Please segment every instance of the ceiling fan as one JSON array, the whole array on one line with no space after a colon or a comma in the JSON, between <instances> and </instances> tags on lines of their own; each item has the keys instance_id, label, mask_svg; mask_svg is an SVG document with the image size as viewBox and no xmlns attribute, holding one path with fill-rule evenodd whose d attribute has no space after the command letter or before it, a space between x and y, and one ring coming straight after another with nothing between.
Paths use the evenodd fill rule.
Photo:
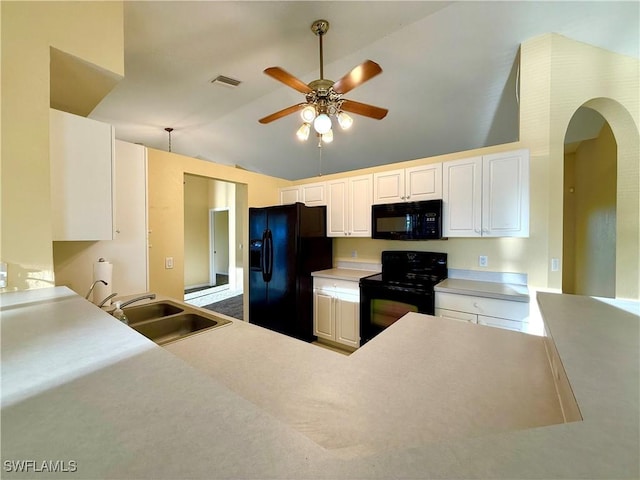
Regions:
<instances>
[{"instance_id":1,"label":"ceiling fan","mask_svg":"<svg viewBox=\"0 0 640 480\"><path fill-rule=\"evenodd\" d=\"M296 134L300 140L306 140L310 134L311 124L322 141L328 143L333 140L332 122L330 117L335 117L342 129L348 129L354 120L345 112L352 113L379 120L385 117L389 113L387 109L342 98L343 95L382 72L382 68L375 62L367 60L354 68L336 82L324 78L323 59L323 46L322 39L329 29L329 22L323 19L314 21L311 27L312 32L319 37L320 78L307 84L279 67L272 67L265 69L264 73L305 95L306 101L286 108L260 119L259 123L266 124L298 111L302 109L301 115L304 122Z\"/></svg>"}]
</instances>

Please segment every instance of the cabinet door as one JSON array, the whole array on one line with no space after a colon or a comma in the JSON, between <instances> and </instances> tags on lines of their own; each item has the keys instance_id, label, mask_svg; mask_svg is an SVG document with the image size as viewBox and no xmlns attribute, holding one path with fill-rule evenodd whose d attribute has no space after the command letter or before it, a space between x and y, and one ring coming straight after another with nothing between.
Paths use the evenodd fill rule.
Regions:
<instances>
[{"instance_id":1,"label":"cabinet door","mask_svg":"<svg viewBox=\"0 0 640 480\"><path fill-rule=\"evenodd\" d=\"M284 205L296 203L301 201L301 191L299 186L294 186L296 187L291 187L281 188L279 192L280 194L280 205Z\"/></svg>"},{"instance_id":2,"label":"cabinet door","mask_svg":"<svg viewBox=\"0 0 640 480\"><path fill-rule=\"evenodd\" d=\"M442 163L409 168L405 169L405 197L407 201L419 201L437 199L442 199Z\"/></svg>"},{"instance_id":3,"label":"cabinet door","mask_svg":"<svg viewBox=\"0 0 640 480\"><path fill-rule=\"evenodd\" d=\"M114 228L113 223L113 212L114 194L113 185L114 163L114 134L112 125L60 111L50 108L50 147L52 228L53 240L112 240Z\"/></svg>"},{"instance_id":4,"label":"cabinet door","mask_svg":"<svg viewBox=\"0 0 640 480\"><path fill-rule=\"evenodd\" d=\"M342 295L336 299L335 321L336 325L336 341L355 348L359 347L360 338L359 311L359 297Z\"/></svg>"},{"instance_id":5,"label":"cabinet door","mask_svg":"<svg viewBox=\"0 0 640 480\"><path fill-rule=\"evenodd\" d=\"M371 237L371 210L373 195L372 189L373 175L366 175L349 178L349 226L348 235L359 237Z\"/></svg>"},{"instance_id":6,"label":"cabinet door","mask_svg":"<svg viewBox=\"0 0 640 480\"><path fill-rule=\"evenodd\" d=\"M373 174L373 203L378 204L393 203L400 202L405 200L405 171L402 169L377 173Z\"/></svg>"},{"instance_id":7,"label":"cabinet door","mask_svg":"<svg viewBox=\"0 0 640 480\"><path fill-rule=\"evenodd\" d=\"M308 206L323 206L327 204L326 195L326 182L321 182L319 183L306 184L300 186L302 202Z\"/></svg>"},{"instance_id":8,"label":"cabinet door","mask_svg":"<svg viewBox=\"0 0 640 480\"><path fill-rule=\"evenodd\" d=\"M334 304L334 299L332 295L323 291L314 291L314 336L331 340L335 340L335 321L333 308Z\"/></svg>"},{"instance_id":9,"label":"cabinet door","mask_svg":"<svg viewBox=\"0 0 640 480\"><path fill-rule=\"evenodd\" d=\"M148 291L148 256L147 189L147 150L145 146L115 140L116 190L115 232L114 239L109 242L100 242L102 254L111 261L117 261L120 265L113 271L113 292L118 291L122 295L131 295L136 293Z\"/></svg>"},{"instance_id":10,"label":"cabinet door","mask_svg":"<svg viewBox=\"0 0 640 480\"><path fill-rule=\"evenodd\" d=\"M348 205L348 183L346 179L332 181L327 183L327 236L332 237L347 235L348 229L347 223Z\"/></svg>"},{"instance_id":11,"label":"cabinet door","mask_svg":"<svg viewBox=\"0 0 640 480\"><path fill-rule=\"evenodd\" d=\"M473 157L468 159L446 162L443 165L443 236L448 237L481 237L482 207L482 157Z\"/></svg>"},{"instance_id":12,"label":"cabinet door","mask_svg":"<svg viewBox=\"0 0 640 480\"><path fill-rule=\"evenodd\" d=\"M529 155L528 150L520 150L516 151L483 156L483 167L482 230L484 236L501 237L528 237L529 233Z\"/></svg>"}]
</instances>

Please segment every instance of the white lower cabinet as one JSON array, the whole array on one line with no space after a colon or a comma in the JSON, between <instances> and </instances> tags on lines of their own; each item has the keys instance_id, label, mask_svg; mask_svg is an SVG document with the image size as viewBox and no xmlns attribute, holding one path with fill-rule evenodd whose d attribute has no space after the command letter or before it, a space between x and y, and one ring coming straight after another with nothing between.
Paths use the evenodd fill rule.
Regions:
<instances>
[{"instance_id":1,"label":"white lower cabinet","mask_svg":"<svg viewBox=\"0 0 640 480\"><path fill-rule=\"evenodd\" d=\"M358 349L360 343L359 312L359 282L344 280L338 280L315 277L314 282L314 294L313 298L314 308L314 334L320 339L325 339Z\"/></svg>"},{"instance_id":2,"label":"white lower cabinet","mask_svg":"<svg viewBox=\"0 0 640 480\"><path fill-rule=\"evenodd\" d=\"M517 331L524 331L529 317L529 303L459 294L435 291L435 316L461 321Z\"/></svg>"}]
</instances>

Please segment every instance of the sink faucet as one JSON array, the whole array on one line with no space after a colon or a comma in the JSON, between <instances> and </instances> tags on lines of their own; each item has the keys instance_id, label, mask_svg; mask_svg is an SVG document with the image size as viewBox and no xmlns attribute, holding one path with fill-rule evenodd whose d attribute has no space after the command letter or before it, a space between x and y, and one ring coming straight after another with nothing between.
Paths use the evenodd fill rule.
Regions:
<instances>
[{"instance_id":1,"label":"sink faucet","mask_svg":"<svg viewBox=\"0 0 640 480\"><path fill-rule=\"evenodd\" d=\"M141 295L141 296L131 299L121 303L120 307L121 309L133 303L146 299L154 300L156 298L156 294L155 293L151 293L149 294Z\"/></svg>"},{"instance_id":2,"label":"sink faucet","mask_svg":"<svg viewBox=\"0 0 640 480\"><path fill-rule=\"evenodd\" d=\"M86 299L88 300L91 294L97 283L103 283L106 287L108 284L106 281L102 280L97 280L95 281L94 281L86 295L85 298Z\"/></svg>"},{"instance_id":3,"label":"sink faucet","mask_svg":"<svg viewBox=\"0 0 640 480\"><path fill-rule=\"evenodd\" d=\"M112 294L103 299L102 301L97 304L97 305L99 308L103 306L107 301L114 297L118 295L118 293L112 293Z\"/></svg>"}]
</instances>

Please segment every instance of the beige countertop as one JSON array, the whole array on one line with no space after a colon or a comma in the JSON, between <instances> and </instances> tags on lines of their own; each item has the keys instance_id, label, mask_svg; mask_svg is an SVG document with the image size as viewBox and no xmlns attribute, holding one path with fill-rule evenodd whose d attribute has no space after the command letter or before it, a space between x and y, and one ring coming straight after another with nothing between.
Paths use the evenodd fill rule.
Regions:
<instances>
[{"instance_id":1,"label":"beige countertop","mask_svg":"<svg viewBox=\"0 0 640 480\"><path fill-rule=\"evenodd\" d=\"M313 277L319 277L340 280L359 281L359 279L365 277L379 273L375 271L340 268L333 268L320 271L311 272Z\"/></svg>"},{"instance_id":2,"label":"beige countertop","mask_svg":"<svg viewBox=\"0 0 640 480\"><path fill-rule=\"evenodd\" d=\"M2 446L3 478L34 478L33 470L23 475L8 471L6 463L23 459L77 461L78 472L67 476L75 478L601 478L639 478L639 317L592 298L539 293L541 309L567 373L584 421L558 424L544 368L526 369L528 377L521 381L521 361L540 366L540 338L483 326L458 323L419 314L409 314L349 357L241 322L182 340L162 349L63 287L2 295ZM530 397L518 412L521 388ZM57 474L37 473L38 478L61 477ZM292 397L282 402L283 392Z\"/></svg>"},{"instance_id":3,"label":"beige countertop","mask_svg":"<svg viewBox=\"0 0 640 480\"><path fill-rule=\"evenodd\" d=\"M530 301L529 291L527 285L521 285L462 279L448 278L438 284L433 288L437 292L442 292L468 295L506 300L513 301L526 302Z\"/></svg>"}]
</instances>

